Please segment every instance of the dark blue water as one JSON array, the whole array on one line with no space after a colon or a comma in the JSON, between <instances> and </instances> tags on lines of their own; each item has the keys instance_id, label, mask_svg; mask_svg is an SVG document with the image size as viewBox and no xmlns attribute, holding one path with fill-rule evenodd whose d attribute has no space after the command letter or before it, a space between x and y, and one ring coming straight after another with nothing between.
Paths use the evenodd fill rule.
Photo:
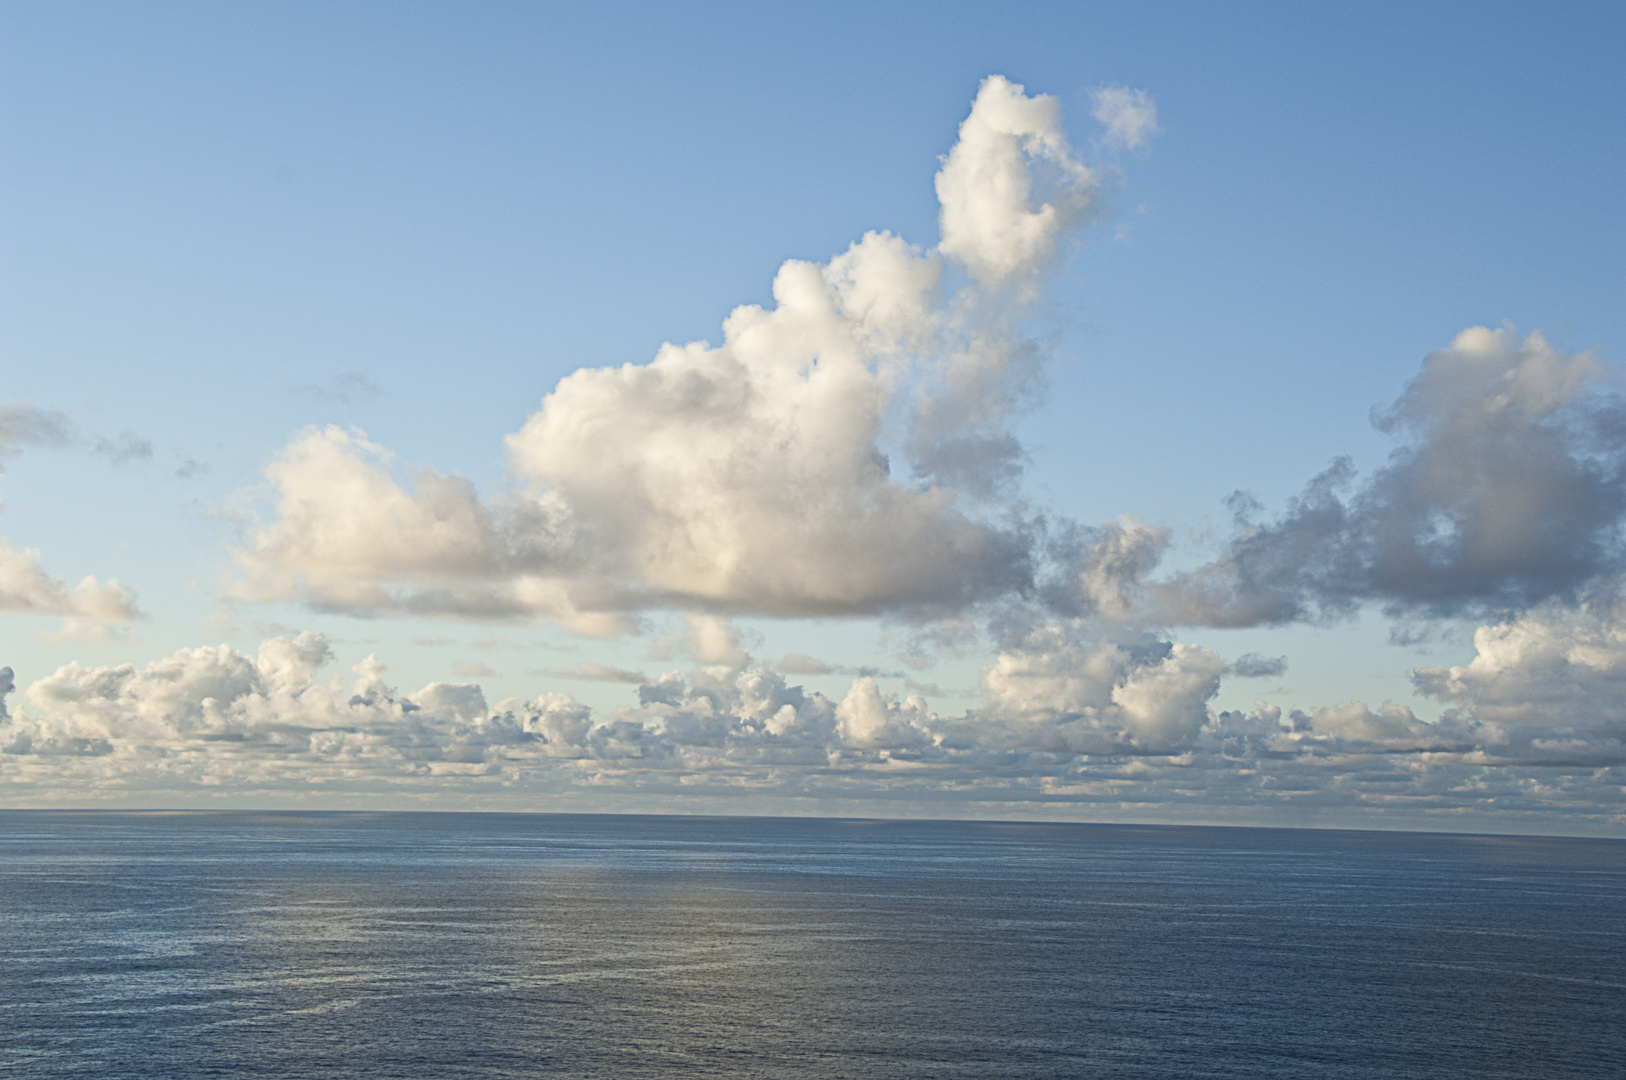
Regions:
<instances>
[{"instance_id":1,"label":"dark blue water","mask_svg":"<svg viewBox=\"0 0 1626 1080\"><path fill-rule=\"evenodd\" d=\"M1626 842L1240 829L593 816L424 814L128 814L0 812L0 1074L9 1077L1366 1077L1620 1077L1626 1074Z\"/></svg>"}]
</instances>

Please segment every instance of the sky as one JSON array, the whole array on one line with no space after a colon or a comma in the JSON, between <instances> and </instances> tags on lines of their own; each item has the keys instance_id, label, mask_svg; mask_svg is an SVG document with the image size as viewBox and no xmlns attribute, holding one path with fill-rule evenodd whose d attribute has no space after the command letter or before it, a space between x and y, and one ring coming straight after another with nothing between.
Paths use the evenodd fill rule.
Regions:
<instances>
[{"instance_id":1,"label":"sky","mask_svg":"<svg viewBox=\"0 0 1626 1080\"><path fill-rule=\"evenodd\" d=\"M455 808L1154 821L1626 835L1626 138L1625 15L1613 5L941 5L928 21L910 6L611 5L6 5L0 36L0 668L0 806Z\"/></svg>"}]
</instances>

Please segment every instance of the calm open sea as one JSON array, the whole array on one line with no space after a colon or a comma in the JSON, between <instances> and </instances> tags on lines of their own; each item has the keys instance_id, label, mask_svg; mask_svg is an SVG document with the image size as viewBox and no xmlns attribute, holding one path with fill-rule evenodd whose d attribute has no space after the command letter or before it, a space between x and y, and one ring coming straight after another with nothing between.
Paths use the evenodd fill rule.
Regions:
<instances>
[{"instance_id":1,"label":"calm open sea","mask_svg":"<svg viewBox=\"0 0 1626 1080\"><path fill-rule=\"evenodd\" d=\"M9 1077L858 1077L1540 1077L1626 1077L1626 842L1252 829L551 815L259 813L199 814L0 812L0 1074Z\"/></svg>"}]
</instances>

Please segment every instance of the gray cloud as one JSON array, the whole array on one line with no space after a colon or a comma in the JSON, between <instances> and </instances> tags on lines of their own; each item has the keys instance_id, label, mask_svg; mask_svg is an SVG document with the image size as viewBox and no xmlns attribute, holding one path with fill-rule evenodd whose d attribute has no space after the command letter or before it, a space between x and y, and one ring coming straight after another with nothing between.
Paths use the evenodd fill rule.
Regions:
<instances>
[{"instance_id":1,"label":"gray cloud","mask_svg":"<svg viewBox=\"0 0 1626 1080\"><path fill-rule=\"evenodd\" d=\"M1257 653L1245 653L1231 664L1231 673L1241 678L1271 678L1283 676L1288 669L1287 656L1267 657Z\"/></svg>"},{"instance_id":2,"label":"gray cloud","mask_svg":"<svg viewBox=\"0 0 1626 1080\"><path fill-rule=\"evenodd\" d=\"M123 432L113 438L97 437L92 445L92 452L103 457L116 466L124 465L132 462L152 460L155 448L151 442L130 432ZM177 471L177 475L184 479L192 473L182 473L193 462L187 461Z\"/></svg>"},{"instance_id":3,"label":"gray cloud","mask_svg":"<svg viewBox=\"0 0 1626 1080\"><path fill-rule=\"evenodd\" d=\"M315 401L332 402L350 405L379 398L383 393L383 387L366 374L358 371L346 371L324 382L300 384L292 387L291 391L295 396Z\"/></svg>"},{"instance_id":4,"label":"gray cloud","mask_svg":"<svg viewBox=\"0 0 1626 1080\"><path fill-rule=\"evenodd\" d=\"M74 441L74 429L66 415L59 411L44 409L26 402L0 404L0 458L13 453L25 446L68 446Z\"/></svg>"},{"instance_id":5,"label":"gray cloud","mask_svg":"<svg viewBox=\"0 0 1626 1080\"><path fill-rule=\"evenodd\" d=\"M1478 732L1486 754L1516 760L1572 765L1589 764L1617 765L1626 760L1626 581L1614 581L1590 590L1574 604L1554 600L1475 631L1475 657L1463 666L1417 668L1412 677L1419 692L1448 705L1441 722L1467 726Z\"/></svg>"},{"instance_id":6,"label":"gray cloud","mask_svg":"<svg viewBox=\"0 0 1626 1080\"><path fill-rule=\"evenodd\" d=\"M1626 405L1605 383L1606 369L1588 353L1559 354L1536 332L1519 343L1509 331L1472 328L1426 359L1422 371L1391 406L1374 414L1376 426L1403 439L1385 466L1362 480L1343 458L1315 478L1276 521L1262 522L1256 502L1240 494L1231 498L1238 536L1217 561L1152 587L1152 610L1165 622L1184 625L1249 626L1345 616L1367 601L1379 603L1391 616L1491 617L1555 597L1568 598L1626 565L1622 528L1626 507Z\"/></svg>"},{"instance_id":7,"label":"gray cloud","mask_svg":"<svg viewBox=\"0 0 1626 1080\"><path fill-rule=\"evenodd\" d=\"M1132 619L1143 614L1147 589L1146 579L1157 567L1170 545L1169 531L1131 516L1125 515L1095 528L1061 521L1047 539L1047 575L1040 592L1050 610L1069 617L1096 616L1110 620Z\"/></svg>"},{"instance_id":8,"label":"gray cloud","mask_svg":"<svg viewBox=\"0 0 1626 1080\"><path fill-rule=\"evenodd\" d=\"M793 675L848 675L858 677L903 679L906 672L884 669L869 665L832 665L816 658L803 654L791 653L782 658L777 667L780 672Z\"/></svg>"},{"instance_id":9,"label":"gray cloud","mask_svg":"<svg viewBox=\"0 0 1626 1080\"><path fill-rule=\"evenodd\" d=\"M61 411L21 402L0 405L0 459L28 446L82 449L105 459L116 466L153 460L156 448L151 441L127 430L112 436L81 437L74 423ZM207 466L184 457L174 474L181 479L207 470Z\"/></svg>"}]
</instances>

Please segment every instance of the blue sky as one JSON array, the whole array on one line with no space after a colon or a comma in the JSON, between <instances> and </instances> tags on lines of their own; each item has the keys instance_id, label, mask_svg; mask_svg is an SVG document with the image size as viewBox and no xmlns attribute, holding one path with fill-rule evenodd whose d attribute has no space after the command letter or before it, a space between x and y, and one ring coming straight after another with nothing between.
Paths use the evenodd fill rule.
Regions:
<instances>
[{"instance_id":1,"label":"blue sky","mask_svg":"<svg viewBox=\"0 0 1626 1080\"><path fill-rule=\"evenodd\" d=\"M1124 514L1167 532L1153 585L1222 562L1236 541L1224 498L1249 490L1267 521L1339 454L1368 476L1398 443L1370 422L1465 327L1509 327L1510 357L1539 329L1561 363L1601 363L1575 407L1609 398L1624 339L1622 14L1606 5L1267 6L942 6L929 21L907 7L538 10L528 5L360 6L59 5L9 8L0 37L0 403L55 411L61 439L16 440L5 466L0 532L68 586L89 574L138 590L139 619L87 619L15 600L0 618L1 661L17 673L9 724L32 739L104 739L110 753L0 759L0 799L186 803L202 788L155 779L119 706L73 717L28 687L67 664L113 669L220 644L251 657L263 638L322 633L332 656L312 678L325 683L375 653L401 696L434 681L480 684L486 702L567 693L601 726L623 721L675 739L693 797L660 779L594 780L598 808L885 809L922 813L1352 822L1482 820L1487 828L1620 829L1619 723L1610 665L1531 698L1585 701L1584 714L1540 721L1591 747L1554 765L1488 751L1491 699L1425 693L1413 669L1469 665L1476 627L1588 627L1610 641L1614 555L1601 553L1543 592L1492 580L1448 611L1373 585L1340 608L1239 627L1233 617L1036 609L1031 588L924 613L877 601L835 618L734 593L702 604L640 601L615 633L585 637L551 617L442 617L316 602L304 586L251 596L232 581L234 558L283 515L264 471L312 424L356 428L389 452L408 491L416 466L466 478L491 506L515 480L505 442L572 371L649 362L663 342L722 341L721 323L738 304L774 305L770 284L787 258L823 263L871 230L888 230L928 251L941 239L933 182L985 77L997 74L1056 102L1074 158L1093 170L1092 205L1043 272L1042 295L1007 317L1043 373L998 429L1021 442L1027 468L992 510L937 476L971 515L1021 511L1089 531ZM702 607L738 632L733 680L799 653L832 670L779 673L837 706L870 668L902 741L846 735L848 751L944 771L937 789L894 788L831 765L826 781L684 759L681 703L614 719L639 703L638 686L568 677L585 663L655 676L708 663L684 615ZM1184 642L1233 667L1200 686L1187 742L1054 751L1042 766L935 761L964 731L1083 723L1104 732L1118 703L1019 705L989 688L1013 620L1064 620L1081 642ZM1310 798L1266 801L1231 774L1190 797L1163 773L1136 786L1135 772L1195 754L1261 698L1287 713L1390 700L1426 725L1457 709L1456 760L1422 764L1418 730L1361 740L1328 714L1337 755L1393 764L1404 741L1430 781L1401 806L1327 768L1294 780ZM488 751L489 791L469 776L412 781L411 799L472 801L580 798L581 762L517 796L503 750ZM1141 89L1155 102L1157 133L1137 147L1111 140L1092 116L1104 86ZM184 744L217 798L294 799L296 762L276 779L212 772L195 740ZM952 794L997 774L1025 792L1097 784L1096 793L989 799ZM900 396L881 441L904 477ZM1280 674L1238 676L1242 654L1287 658ZM938 721L899 721L912 682ZM1097 689L1109 697L1133 680L1138 658ZM356 800L398 797L324 780Z\"/></svg>"}]
</instances>

